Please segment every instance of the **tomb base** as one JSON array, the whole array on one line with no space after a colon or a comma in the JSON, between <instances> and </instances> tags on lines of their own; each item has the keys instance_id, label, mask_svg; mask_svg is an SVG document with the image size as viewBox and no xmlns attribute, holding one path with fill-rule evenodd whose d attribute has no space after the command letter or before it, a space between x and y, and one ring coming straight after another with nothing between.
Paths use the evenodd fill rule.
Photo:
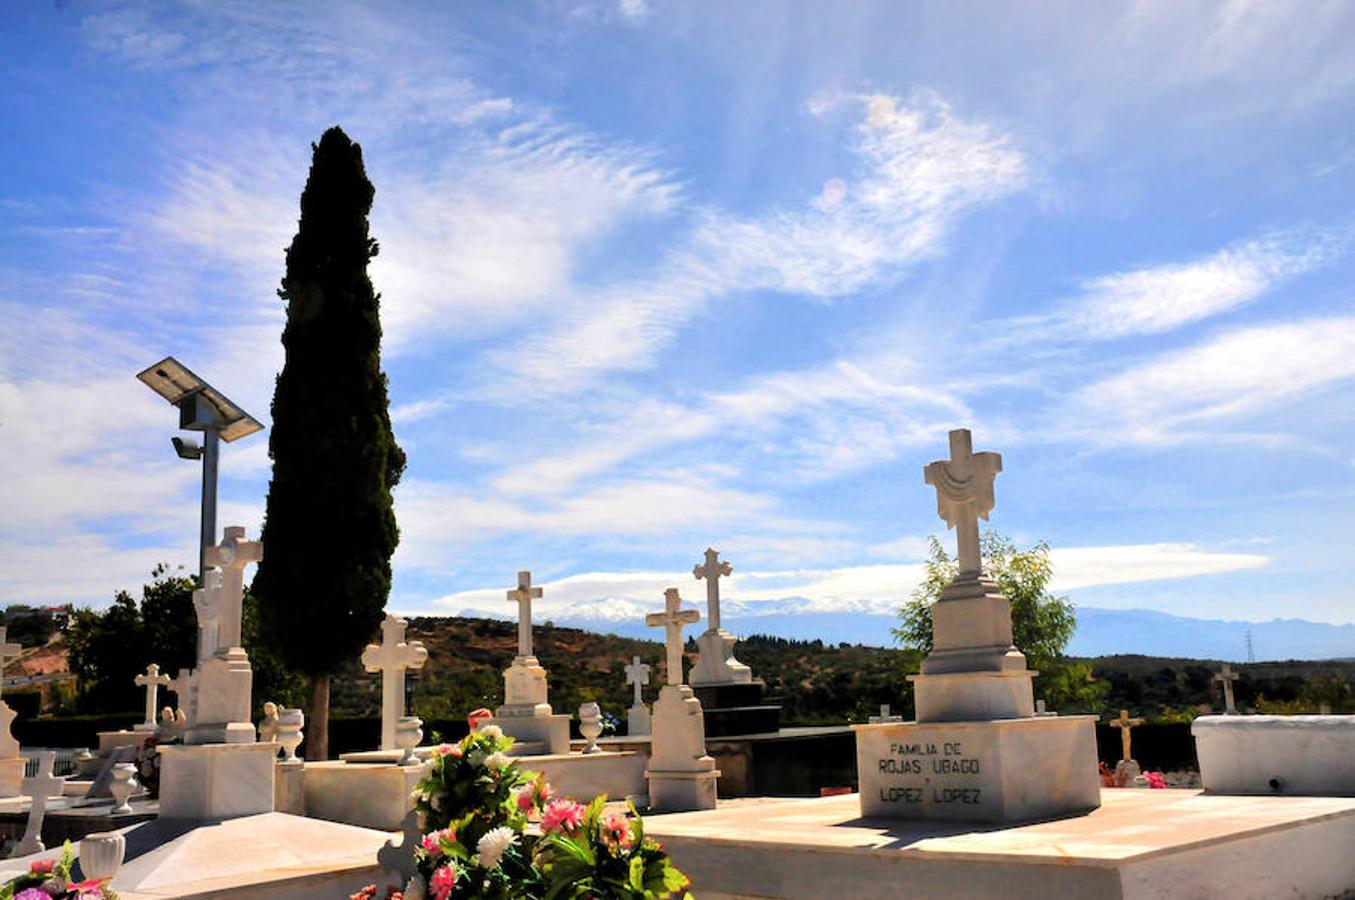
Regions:
<instances>
[{"instance_id":1,"label":"tomb base","mask_svg":"<svg viewBox=\"0 0 1355 900\"><path fill-rule=\"evenodd\" d=\"M202 820L220 820L274 811L276 744L230 744L173 745L161 747L160 813L162 818Z\"/></svg>"},{"instance_id":2,"label":"tomb base","mask_svg":"<svg viewBox=\"0 0 1355 900\"><path fill-rule=\"evenodd\" d=\"M144 736L130 730L120 730L108 732L97 732L98 744L98 756L105 757L111 755L113 751L120 747L129 746L135 746Z\"/></svg>"},{"instance_id":3,"label":"tomb base","mask_svg":"<svg viewBox=\"0 0 1355 900\"><path fill-rule=\"evenodd\" d=\"M1355 796L1355 716L1215 716L1198 717L1192 724L1204 790L1229 794L1285 794L1319 796Z\"/></svg>"},{"instance_id":4,"label":"tomb base","mask_svg":"<svg viewBox=\"0 0 1355 900\"><path fill-rule=\"evenodd\" d=\"M634 736L650 735L652 729L651 716L648 708L643 705L629 707L627 715L627 736Z\"/></svg>"},{"instance_id":5,"label":"tomb base","mask_svg":"<svg viewBox=\"0 0 1355 900\"><path fill-rule=\"evenodd\" d=\"M650 769L645 772L648 785L650 809L663 812L674 812L715 809L717 802L717 781L721 773L713 768L708 771L657 771Z\"/></svg>"},{"instance_id":6,"label":"tomb base","mask_svg":"<svg viewBox=\"0 0 1355 900\"><path fill-rule=\"evenodd\" d=\"M750 667L734 658L733 650L738 638L723 629L710 629L697 637L699 656L697 663L690 673L689 683L694 687L710 684L731 684L748 683L753 679Z\"/></svg>"},{"instance_id":7,"label":"tomb base","mask_svg":"<svg viewBox=\"0 0 1355 900\"><path fill-rule=\"evenodd\" d=\"M1029 718L1035 715L1032 680L1037 673L1030 669L991 672L987 671L907 676L914 687L917 722L972 722Z\"/></svg>"},{"instance_id":8,"label":"tomb base","mask_svg":"<svg viewBox=\"0 0 1355 900\"><path fill-rule=\"evenodd\" d=\"M720 774L706 748L702 707L692 688L684 684L663 686L654 707L654 731L651 741L651 755L645 775L649 783L650 808L663 811L710 809L715 807L717 797L716 784Z\"/></svg>"},{"instance_id":9,"label":"tomb base","mask_svg":"<svg viewBox=\"0 0 1355 900\"><path fill-rule=\"evenodd\" d=\"M303 817L306 813L304 785L305 785L305 770L303 761L298 760L294 762L276 762L274 770L274 811Z\"/></svg>"},{"instance_id":10,"label":"tomb base","mask_svg":"<svg viewBox=\"0 0 1355 900\"><path fill-rule=\"evenodd\" d=\"M611 800L623 800L627 797L646 794L645 770L648 760L645 754L634 751L606 751L587 755L573 753L536 756L521 762L522 768L543 774L550 785L562 796L571 797L586 803L601 794L607 794Z\"/></svg>"},{"instance_id":11,"label":"tomb base","mask_svg":"<svg viewBox=\"0 0 1355 900\"><path fill-rule=\"evenodd\" d=\"M854 726L860 788L861 815L891 818L1005 822L1064 815L1093 809L1101 802L1093 715L977 722L909 723Z\"/></svg>"},{"instance_id":12,"label":"tomb base","mask_svg":"<svg viewBox=\"0 0 1355 900\"><path fill-rule=\"evenodd\" d=\"M532 707L527 707L525 716L513 707L505 706L498 709L491 723L501 728L505 735L512 737L518 742L515 755L529 755L524 751L531 749L521 745L530 744L539 746L542 752L552 754L569 752L569 730L570 716L550 714L548 705L546 714L541 714Z\"/></svg>"},{"instance_id":13,"label":"tomb base","mask_svg":"<svg viewBox=\"0 0 1355 900\"><path fill-rule=\"evenodd\" d=\"M9 759L0 759L0 798L4 798L20 796L26 761L22 756Z\"/></svg>"},{"instance_id":14,"label":"tomb base","mask_svg":"<svg viewBox=\"0 0 1355 900\"><path fill-rule=\"evenodd\" d=\"M306 816L362 827L389 831L400 829L406 815L413 807L411 791L427 775L429 764L402 766L387 764L354 764L330 761L305 763L304 800Z\"/></svg>"},{"instance_id":15,"label":"tomb base","mask_svg":"<svg viewBox=\"0 0 1355 900\"><path fill-rule=\"evenodd\" d=\"M247 722L220 723L196 725L184 731L184 743L191 745L236 744L254 743L257 739L256 727ZM278 745L274 744L275 752Z\"/></svg>"}]
</instances>

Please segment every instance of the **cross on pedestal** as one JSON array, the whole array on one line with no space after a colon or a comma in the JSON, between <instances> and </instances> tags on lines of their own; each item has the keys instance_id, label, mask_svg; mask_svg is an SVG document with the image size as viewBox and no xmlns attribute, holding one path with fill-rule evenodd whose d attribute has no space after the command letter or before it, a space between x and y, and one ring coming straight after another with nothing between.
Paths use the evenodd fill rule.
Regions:
<instances>
[{"instance_id":1,"label":"cross on pedestal","mask_svg":"<svg viewBox=\"0 0 1355 900\"><path fill-rule=\"evenodd\" d=\"M263 546L261 541L244 541L245 529L239 526L226 527L221 544L205 548L204 560L207 565L221 569L220 616L217 637L217 649L224 650L241 646L241 625L244 567L250 563L257 563L263 559Z\"/></svg>"},{"instance_id":2,"label":"cross on pedestal","mask_svg":"<svg viewBox=\"0 0 1355 900\"><path fill-rule=\"evenodd\" d=\"M1145 723L1143 718L1129 718L1127 710L1121 710L1118 719L1112 720L1109 724L1114 727L1121 729L1122 753L1122 760L1131 760L1131 728Z\"/></svg>"},{"instance_id":3,"label":"cross on pedestal","mask_svg":"<svg viewBox=\"0 0 1355 900\"><path fill-rule=\"evenodd\" d=\"M924 481L937 489L938 515L957 531L959 572L960 577L981 575L981 558L978 523L979 518L986 520L995 504L993 484L996 475L1002 471L1001 455L994 452L973 453L971 432L967 428L949 431L950 459L933 462L924 467Z\"/></svg>"},{"instance_id":4,"label":"cross on pedestal","mask_svg":"<svg viewBox=\"0 0 1355 900\"><path fill-rule=\"evenodd\" d=\"M134 680L136 685L146 688L145 701L145 720L143 724L153 729L156 725L156 714L158 706L158 691L160 686L169 686L173 680L166 675L160 674L158 664L152 663L147 666L145 675L137 675Z\"/></svg>"},{"instance_id":5,"label":"cross on pedestal","mask_svg":"<svg viewBox=\"0 0 1355 900\"><path fill-rule=\"evenodd\" d=\"M705 552L705 562L694 567L693 574L696 579L706 579L706 583L708 611L708 630L717 631L721 628L720 615L720 603L719 580L720 576L728 576L732 574L732 566L727 562L719 561L719 550L708 547Z\"/></svg>"},{"instance_id":6,"label":"cross on pedestal","mask_svg":"<svg viewBox=\"0 0 1355 900\"><path fill-rule=\"evenodd\" d=\"M204 574L204 587L193 591L193 603L198 622L198 647L197 662L201 663L213 657L217 653L218 635L221 613L222 574L219 570L211 569Z\"/></svg>"},{"instance_id":7,"label":"cross on pedestal","mask_svg":"<svg viewBox=\"0 0 1355 900\"><path fill-rule=\"evenodd\" d=\"M1233 683L1240 678L1240 674L1232 672L1229 664L1224 663L1221 671L1212 678L1216 682L1222 682L1225 700L1225 715L1237 715L1234 698Z\"/></svg>"},{"instance_id":8,"label":"cross on pedestal","mask_svg":"<svg viewBox=\"0 0 1355 900\"><path fill-rule=\"evenodd\" d=\"M683 647L681 632L684 625L699 621L699 613L695 610L680 610L681 600L678 588L665 589L665 612L647 614L645 621L648 626L665 628L667 674L665 682L669 685L678 685L683 683L683 671L682 667Z\"/></svg>"},{"instance_id":9,"label":"cross on pedestal","mask_svg":"<svg viewBox=\"0 0 1355 900\"><path fill-rule=\"evenodd\" d=\"M624 668L626 676L626 683L634 686L634 693L633 706L643 706L642 687L649 684L651 667L647 664L641 662L640 656L633 656L632 663Z\"/></svg>"},{"instance_id":10,"label":"cross on pedestal","mask_svg":"<svg viewBox=\"0 0 1355 900\"><path fill-rule=\"evenodd\" d=\"M18 655L23 649L21 645L13 643L7 642L7 627L0 625L0 694L3 694L4 676L4 668L10 658Z\"/></svg>"},{"instance_id":11,"label":"cross on pedestal","mask_svg":"<svg viewBox=\"0 0 1355 900\"><path fill-rule=\"evenodd\" d=\"M23 778L22 791L32 799L25 832L12 853L16 857L43 852L46 848L41 839L41 834L48 798L62 796L66 778L53 776L54 751L39 751L37 755L38 761L36 775Z\"/></svg>"},{"instance_id":12,"label":"cross on pedestal","mask_svg":"<svg viewBox=\"0 0 1355 900\"><path fill-rule=\"evenodd\" d=\"M516 589L507 591L507 599L511 602L517 602L519 606L518 635L518 656L524 658L533 656L532 635L531 600L543 597L543 590L539 587L532 587L530 571L518 571L518 585Z\"/></svg>"},{"instance_id":13,"label":"cross on pedestal","mask_svg":"<svg viewBox=\"0 0 1355 900\"><path fill-rule=\"evenodd\" d=\"M380 750L398 749L396 742L396 727L399 719L405 715L405 670L410 669L421 669L428 658L428 651L420 641L405 642L407 621L389 613L381 625L381 644L366 645L361 660L366 672L382 672L382 734Z\"/></svg>"}]
</instances>

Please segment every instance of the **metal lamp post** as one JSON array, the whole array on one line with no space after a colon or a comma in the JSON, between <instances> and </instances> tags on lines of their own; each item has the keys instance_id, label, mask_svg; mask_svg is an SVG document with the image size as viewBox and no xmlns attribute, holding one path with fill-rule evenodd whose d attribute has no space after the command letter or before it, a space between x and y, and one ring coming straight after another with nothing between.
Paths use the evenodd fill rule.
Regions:
<instances>
[{"instance_id":1,"label":"metal lamp post","mask_svg":"<svg viewBox=\"0 0 1355 900\"><path fill-rule=\"evenodd\" d=\"M216 542L216 508L219 447L222 440L228 443L261 430L263 425L172 357L167 357L136 376L140 380L180 411L180 429L203 432L203 445L177 436L171 439L179 458L202 461L202 486L199 567L200 583L205 584L205 550Z\"/></svg>"}]
</instances>

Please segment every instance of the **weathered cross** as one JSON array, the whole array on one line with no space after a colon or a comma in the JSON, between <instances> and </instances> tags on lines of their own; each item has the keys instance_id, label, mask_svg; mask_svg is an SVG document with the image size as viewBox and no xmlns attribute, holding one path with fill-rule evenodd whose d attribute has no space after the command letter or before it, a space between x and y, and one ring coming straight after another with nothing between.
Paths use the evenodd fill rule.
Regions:
<instances>
[{"instance_id":1,"label":"weathered cross","mask_svg":"<svg viewBox=\"0 0 1355 900\"><path fill-rule=\"evenodd\" d=\"M531 602L534 598L540 599L543 595L542 587L531 587L531 572L523 570L518 572L518 588L507 591L507 599L511 602L517 602L519 606L518 637L518 657L529 657L533 655L532 635Z\"/></svg>"},{"instance_id":2,"label":"weathered cross","mask_svg":"<svg viewBox=\"0 0 1355 900\"><path fill-rule=\"evenodd\" d=\"M222 573L215 569L208 569L204 576L204 587L193 591L193 602L199 626L198 637L199 641L197 659L200 664L216 654L221 613Z\"/></svg>"},{"instance_id":3,"label":"weathered cross","mask_svg":"<svg viewBox=\"0 0 1355 900\"><path fill-rule=\"evenodd\" d=\"M648 626L666 628L666 659L667 667L666 684L671 685L683 684L682 660L683 656L683 643L681 633L684 625L699 621L699 613L695 610L680 610L681 600L678 588L665 589L665 612L647 614L645 621Z\"/></svg>"},{"instance_id":4,"label":"weathered cross","mask_svg":"<svg viewBox=\"0 0 1355 900\"><path fill-rule=\"evenodd\" d=\"M205 548L204 559L206 565L221 568L220 616L217 637L217 649L226 649L241 646L241 627L243 584L243 569L247 564L260 562L263 557L263 546L261 541L244 541L245 529L239 526L230 526L225 529L221 544Z\"/></svg>"},{"instance_id":5,"label":"weathered cross","mask_svg":"<svg viewBox=\"0 0 1355 900\"><path fill-rule=\"evenodd\" d=\"M708 629L715 631L720 630L720 606L719 577L732 575L732 566L727 562L719 561L719 550L708 547L705 552L705 563L696 565L693 570L694 577L699 580L704 578L706 582L708 613Z\"/></svg>"},{"instance_id":6,"label":"weathered cross","mask_svg":"<svg viewBox=\"0 0 1355 900\"><path fill-rule=\"evenodd\" d=\"M37 755L37 770L35 776L23 778L22 791L31 798L30 810L25 832L13 852L14 857L43 852L46 848L41 839L41 833L48 798L62 796L66 778L53 776L54 751L39 751Z\"/></svg>"},{"instance_id":7,"label":"weathered cross","mask_svg":"<svg viewBox=\"0 0 1355 900\"><path fill-rule=\"evenodd\" d=\"M1122 760L1131 760L1131 728L1143 724L1145 720L1141 718L1130 718L1126 710L1121 710L1119 718L1110 722L1111 726L1121 729L1122 751Z\"/></svg>"},{"instance_id":8,"label":"weathered cross","mask_svg":"<svg viewBox=\"0 0 1355 900\"><path fill-rule=\"evenodd\" d=\"M641 658L637 655L632 658L632 663L624 668L626 676L626 683L634 685L634 695L633 706L643 706L642 687L649 684L651 667L647 664L641 662Z\"/></svg>"},{"instance_id":9,"label":"weathered cross","mask_svg":"<svg viewBox=\"0 0 1355 900\"><path fill-rule=\"evenodd\" d=\"M135 676L135 685L146 688L145 701L145 725L155 728L158 705L158 687L170 685L172 681L169 676L160 674L158 664L152 663L147 666L145 674Z\"/></svg>"},{"instance_id":10,"label":"weathered cross","mask_svg":"<svg viewBox=\"0 0 1355 900\"><path fill-rule=\"evenodd\" d=\"M389 613L381 625L381 644L368 644L364 650L361 660L366 672L382 672L382 734L380 750L398 749L395 739L398 720L405 715L405 670L410 669L421 669L428 658L428 651L420 641L405 642L406 621Z\"/></svg>"},{"instance_id":11,"label":"weathered cross","mask_svg":"<svg viewBox=\"0 0 1355 900\"><path fill-rule=\"evenodd\" d=\"M3 692L4 677L3 676L4 668L9 658L16 656L22 651L22 646L18 644L7 642L7 628L4 626L0 626L0 693Z\"/></svg>"},{"instance_id":12,"label":"weathered cross","mask_svg":"<svg viewBox=\"0 0 1355 900\"><path fill-rule=\"evenodd\" d=\"M1229 663L1224 663L1221 671L1214 676L1212 680L1222 683L1225 697L1225 715L1236 715L1237 711L1235 705L1233 683L1240 678L1240 674L1232 672Z\"/></svg>"},{"instance_id":13,"label":"weathered cross","mask_svg":"<svg viewBox=\"0 0 1355 900\"><path fill-rule=\"evenodd\" d=\"M996 475L1002 471L1001 455L994 452L972 453L972 435L967 428L949 431L950 459L933 462L924 467L924 481L936 489L938 498L938 515L957 531L959 572L961 576L977 576L981 574L981 558L978 523L979 518L986 520L995 504L993 484Z\"/></svg>"}]
</instances>

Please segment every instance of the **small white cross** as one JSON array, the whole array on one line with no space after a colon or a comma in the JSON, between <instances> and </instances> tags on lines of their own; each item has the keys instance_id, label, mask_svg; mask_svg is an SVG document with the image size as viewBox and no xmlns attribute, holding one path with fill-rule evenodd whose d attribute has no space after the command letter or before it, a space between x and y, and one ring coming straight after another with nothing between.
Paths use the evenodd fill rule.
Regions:
<instances>
[{"instance_id":1,"label":"small white cross","mask_svg":"<svg viewBox=\"0 0 1355 900\"><path fill-rule=\"evenodd\" d=\"M637 655L632 658L632 663L624 668L626 675L626 683L634 685L634 706L643 706L642 687L649 684L651 667L647 664L641 662L641 658Z\"/></svg>"},{"instance_id":2,"label":"small white cross","mask_svg":"<svg viewBox=\"0 0 1355 900\"><path fill-rule=\"evenodd\" d=\"M924 467L924 481L936 488L938 499L938 515L957 531L959 573L976 577L981 574L981 558L978 523L979 518L986 520L995 504L993 482L996 475L1002 471L1001 455L993 452L972 453L972 434L966 428L949 431L950 459L933 462Z\"/></svg>"},{"instance_id":3,"label":"small white cross","mask_svg":"<svg viewBox=\"0 0 1355 900\"><path fill-rule=\"evenodd\" d=\"M41 834L48 798L62 796L66 778L53 776L52 772L55 755L53 751L39 751L37 755L38 762L36 775L23 778L22 791L32 799L26 830L12 854L16 857L43 852L46 848L41 839Z\"/></svg>"},{"instance_id":4,"label":"small white cross","mask_svg":"<svg viewBox=\"0 0 1355 900\"><path fill-rule=\"evenodd\" d=\"M160 686L168 686L173 682L168 676L160 674L158 664L152 663L147 666L146 673L135 677L135 685L146 688L145 711L146 719L144 724L154 728L156 724L156 715L158 703L158 691Z\"/></svg>"},{"instance_id":5,"label":"small white cross","mask_svg":"<svg viewBox=\"0 0 1355 900\"><path fill-rule=\"evenodd\" d=\"M519 603L518 640L519 645L518 657L529 657L533 656L532 636L531 599L543 597L543 588L531 586L531 572L523 570L518 572L518 588L507 591L507 600Z\"/></svg>"},{"instance_id":6,"label":"small white cross","mask_svg":"<svg viewBox=\"0 0 1355 900\"><path fill-rule=\"evenodd\" d=\"M1233 687L1233 683L1241 677L1238 673L1232 673L1229 663L1224 663L1221 671L1214 676L1213 680L1222 683L1225 697L1225 715L1236 715L1237 711L1235 705Z\"/></svg>"},{"instance_id":7,"label":"small white cross","mask_svg":"<svg viewBox=\"0 0 1355 900\"><path fill-rule=\"evenodd\" d=\"M695 610L680 610L681 600L678 588L665 589L665 612L647 614L645 621L648 626L666 628L666 659L667 667L666 682L669 686L682 684L684 680L682 665L683 652L682 629L684 624L690 624L699 621L699 613Z\"/></svg>"},{"instance_id":8,"label":"small white cross","mask_svg":"<svg viewBox=\"0 0 1355 900\"><path fill-rule=\"evenodd\" d=\"M719 580L720 576L728 576L732 574L732 566L727 562L719 561L719 550L708 547L705 553L705 562L694 567L693 574L696 579L706 579L708 614L708 630L718 631L720 627L720 603Z\"/></svg>"},{"instance_id":9,"label":"small white cross","mask_svg":"<svg viewBox=\"0 0 1355 900\"><path fill-rule=\"evenodd\" d=\"M389 613L381 625L382 644L368 644L360 658L367 672L381 672L383 688L381 750L398 749L395 739L397 721L405 715L405 670L410 669L421 669L428 658L428 651L420 641L405 642L406 621Z\"/></svg>"},{"instance_id":10,"label":"small white cross","mask_svg":"<svg viewBox=\"0 0 1355 900\"><path fill-rule=\"evenodd\" d=\"M17 656L23 649L21 645L7 642L7 628L4 626L0 626L0 693L3 693L3 686L4 682L3 673L8 660L11 657Z\"/></svg>"}]
</instances>

